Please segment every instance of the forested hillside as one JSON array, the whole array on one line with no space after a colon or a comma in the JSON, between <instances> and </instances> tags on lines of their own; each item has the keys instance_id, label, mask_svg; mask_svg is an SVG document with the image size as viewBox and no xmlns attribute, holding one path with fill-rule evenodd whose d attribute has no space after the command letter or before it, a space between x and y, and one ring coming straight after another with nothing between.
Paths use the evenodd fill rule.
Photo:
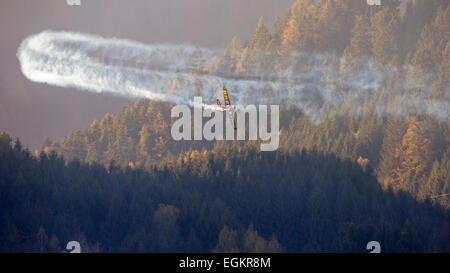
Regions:
<instances>
[{"instance_id":1,"label":"forested hillside","mask_svg":"<svg viewBox=\"0 0 450 273\"><path fill-rule=\"evenodd\" d=\"M317 89L307 90L304 104L297 105L287 102L280 107L280 148L274 152L260 152L257 141L174 141L170 134L172 104L141 99L124 108L116 115L107 114L84 130L75 130L60 141L45 140L40 151L32 153L23 150L19 141L13 142L6 133L0 136L1 251L60 251L66 241L80 240L92 251L211 252L365 252L366 243L373 240L379 241L384 252L450 252L450 180L449 176L450 138L448 109L436 108L427 102L450 102L450 3L444 0L409 1L404 14L399 13L398 1L383 1L382 6L368 6L365 1L299 0L276 21L272 32L260 18L254 36L247 43L234 38L224 53L206 62L199 62L190 72L192 76L208 74L237 79L302 84L306 80L295 76L309 68L308 58L291 58L296 54L327 56L315 79L323 87L331 73L338 81L330 90L332 98L357 98L344 104L331 104L324 110L324 98ZM363 74L368 64L379 67L384 79L363 93L345 79ZM266 90L257 94L247 94L248 103L255 96L267 95L268 103L279 90ZM231 100L236 101L231 89Z\"/></svg>"},{"instance_id":2,"label":"forested hillside","mask_svg":"<svg viewBox=\"0 0 450 273\"><path fill-rule=\"evenodd\" d=\"M85 128L92 120L101 118L106 112L117 113L122 106L129 104L129 99L79 92L73 89L52 87L29 82L17 67L17 48L26 36L48 29L89 33L138 40L144 43L187 43L202 46L223 48L234 35L245 37L251 34L258 17L263 15L266 22L274 22L276 16L280 14L294 2L294 0L228 0L224 1L194 0L185 1L173 0L104 0L88 1L77 7L67 5L67 0L42 0L38 1L17 0L13 1L0 1L0 35L2 39L0 50L2 61L0 65L0 127L2 131L8 131L11 135L20 137L24 144L35 149L39 148L45 138L59 139L68 134L71 130Z\"/></svg>"},{"instance_id":3,"label":"forested hillside","mask_svg":"<svg viewBox=\"0 0 450 273\"><path fill-rule=\"evenodd\" d=\"M218 144L209 151L182 153L174 159L149 171L120 168L112 164L106 168L98 164L87 165L75 160L67 164L53 153L49 155L42 153L36 158L22 148L19 141L12 143L8 135L2 134L0 138L0 200L2 229L0 235L0 251L61 251L68 240L81 241L85 251L124 252L309 252L365 252L367 241L376 240L382 244L384 252L412 252L449 251L449 211L427 202L422 203L403 192L383 191L374 177L364 171L358 164L315 152L269 153L260 151L255 145L231 146Z\"/></svg>"},{"instance_id":4,"label":"forested hillside","mask_svg":"<svg viewBox=\"0 0 450 273\"><path fill-rule=\"evenodd\" d=\"M315 149L321 153L330 154L362 164L366 170L374 174L384 188L404 189L420 200L429 198L446 206L450 205L450 186L448 177L450 148L448 111L436 113L424 112L419 109L408 109L409 112L380 112L380 108L389 106L395 108L415 94L423 93L422 98L435 98L449 102L450 43L448 34L450 30L450 5L445 1L411 1L402 17L399 11L397 1L391 1L381 6L369 6L361 1L315 1L299 0L276 22L273 33L269 31L261 19L252 40L243 44L235 37L222 56L217 56L208 63L200 63L191 73L205 73L226 74L231 77L264 79L270 76L274 80L284 81L283 67L292 67L289 57L291 52L303 52L335 54L337 62L329 64L330 71L337 69L343 78L356 73L365 67L361 60L370 58L387 70L404 66L418 67L427 71L426 82L432 83L427 90L402 87L403 75L394 74L372 92L364 96L358 112L342 109L328 110L337 113L322 118L318 121L311 119L311 108L281 107L281 150L308 150ZM126 107L116 116L106 115L100 122L94 121L89 129L74 132L58 143L44 142L44 151L54 150L68 160L75 158L88 163L97 162L107 164L112 160L124 166L148 166L163 159L191 149L211 148L213 144L205 142L174 142L170 136L170 105L141 100L131 107ZM336 90L336 97L359 91L343 85ZM308 67L301 62L293 66L299 71ZM299 80L294 77L289 81Z\"/></svg>"}]
</instances>

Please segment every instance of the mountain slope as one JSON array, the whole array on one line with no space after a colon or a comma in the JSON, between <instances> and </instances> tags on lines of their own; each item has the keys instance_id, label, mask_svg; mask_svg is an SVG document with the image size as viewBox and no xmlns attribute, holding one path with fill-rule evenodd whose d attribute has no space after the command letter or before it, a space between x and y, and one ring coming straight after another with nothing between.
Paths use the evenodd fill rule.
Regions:
<instances>
[{"instance_id":1,"label":"mountain slope","mask_svg":"<svg viewBox=\"0 0 450 273\"><path fill-rule=\"evenodd\" d=\"M196 151L182 154L176 159L150 171L122 169L112 165L108 168L95 164L87 165L74 161L67 164L53 153L48 156L42 153L37 160L21 148L18 141L14 145L5 133L0 138L1 246L1 251L59 251L68 240L80 240L85 249L91 251L170 252L241 251L245 252L262 251L364 252L368 241L376 240L380 242L384 252L406 252L449 251L448 211L428 202L420 203L407 194L383 191L373 176L364 173L360 166L350 161L313 152L290 153L262 153L249 143L239 149L218 145L210 151L201 153Z\"/></svg>"}]
</instances>

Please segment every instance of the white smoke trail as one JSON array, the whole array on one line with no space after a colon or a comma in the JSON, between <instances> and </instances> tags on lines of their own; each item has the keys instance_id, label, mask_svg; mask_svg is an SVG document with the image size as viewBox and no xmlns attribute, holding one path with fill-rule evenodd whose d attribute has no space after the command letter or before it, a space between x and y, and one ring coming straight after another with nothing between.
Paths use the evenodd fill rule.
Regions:
<instances>
[{"instance_id":1,"label":"white smoke trail","mask_svg":"<svg viewBox=\"0 0 450 273\"><path fill-rule=\"evenodd\" d=\"M17 54L23 74L30 80L65 87L69 87L96 92L109 92L121 96L140 97L177 103L188 103L187 97L169 95L164 87L164 82L177 76L188 75L184 72L180 73L179 68L187 70L189 58L197 56L201 58L209 58L217 53L210 50L181 45L146 45L131 41L115 39L107 39L97 36L77 33L45 31L39 34L31 36L22 42Z\"/></svg>"},{"instance_id":2,"label":"white smoke trail","mask_svg":"<svg viewBox=\"0 0 450 273\"><path fill-rule=\"evenodd\" d=\"M23 41L17 52L23 74L32 81L96 92L109 92L118 96L139 97L193 106L193 96L202 96L204 102L215 102L219 83L223 82L230 91L232 104L288 104L300 107L314 122L320 122L323 118L345 111L361 113L366 111L365 101L376 98L386 85L387 80L398 74L406 75L415 72L409 68L398 71L392 68L386 69L368 60L362 60L358 70L345 77L340 70L340 61L331 55L293 54L289 57L290 62L285 70L276 72L261 68L262 64L256 64L257 69L246 74L247 81L219 72L212 74L195 74L190 72L200 62L208 62L213 56L220 55L222 51L185 45L155 44L149 45L127 40L78 33L45 31L29 37ZM391 87L390 94L394 99L388 102L377 104L374 108L382 115L389 113L407 115L412 111L432 114L439 118L448 119L449 100L434 100L427 98L427 93L430 89L428 82L410 76L401 84ZM405 88L416 88L424 91L419 95L406 97L402 95ZM270 76L276 76L274 80L259 80Z\"/></svg>"}]
</instances>

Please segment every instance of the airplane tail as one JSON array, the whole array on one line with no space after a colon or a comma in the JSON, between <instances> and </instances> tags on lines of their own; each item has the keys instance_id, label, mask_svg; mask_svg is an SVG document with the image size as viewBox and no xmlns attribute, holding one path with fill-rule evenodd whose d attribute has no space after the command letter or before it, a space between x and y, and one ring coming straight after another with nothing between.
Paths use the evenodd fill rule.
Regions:
<instances>
[{"instance_id":1,"label":"airplane tail","mask_svg":"<svg viewBox=\"0 0 450 273\"><path fill-rule=\"evenodd\" d=\"M227 106L231 105L231 103L229 97L228 92L225 86L223 88L224 99L225 101L225 106Z\"/></svg>"},{"instance_id":2,"label":"airplane tail","mask_svg":"<svg viewBox=\"0 0 450 273\"><path fill-rule=\"evenodd\" d=\"M218 98L217 100L216 98L218 107L227 108L231 107L231 103L229 97L228 92L225 86L223 86L223 92L225 103L225 105L223 106ZM233 123L234 128L236 131L237 127L237 118L234 112L232 111L228 111L228 113Z\"/></svg>"}]
</instances>

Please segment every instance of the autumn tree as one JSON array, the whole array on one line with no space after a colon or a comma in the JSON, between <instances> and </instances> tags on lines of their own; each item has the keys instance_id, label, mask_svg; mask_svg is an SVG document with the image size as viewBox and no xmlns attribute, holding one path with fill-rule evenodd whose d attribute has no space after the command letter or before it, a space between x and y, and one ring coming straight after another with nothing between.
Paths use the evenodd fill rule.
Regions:
<instances>
[{"instance_id":1,"label":"autumn tree","mask_svg":"<svg viewBox=\"0 0 450 273\"><path fill-rule=\"evenodd\" d=\"M362 16L357 16L352 33L352 35L349 46L344 50L344 56L350 56L354 58L359 58L369 56L371 55L371 47L372 49L371 40L371 29L370 24L366 17Z\"/></svg>"},{"instance_id":2,"label":"autumn tree","mask_svg":"<svg viewBox=\"0 0 450 273\"><path fill-rule=\"evenodd\" d=\"M433 134L433 124L429 121L412 117L408 123L408 128L402 138L401 144L396 152L399 159L399 166L395 172L397 177L396 181L394 181L394 187L407 189L411 192L417 193L421 183L426 181L428 173L436 157L436 150L432 148L435 144L435 134Z\"/></svg>"},{"instance_id":3,"label":"autumn tree","mask_svg":"<svg viewBox=\"0 0 450 273\"><path fill-rule=\"evenodd\" d=\"M233 37L230 43L226 49L220 61L219 67L219 71L223 73L234 73L236 69L236 66L241 57L242 51L242 45L240 40L239 40L237 36Z\"/></svg>"},{"instance_id":4,"label":"autumn tree","mask_svg":"<svg viewBox=\"0 0 450 273\"><path fill-rule=\"evenodd\" d=\"M213 250L212 252L217 253L239 253L238 235L236 231L232 229L225 225L220 232L217 244Z\"/></svg>"},{"instance_id":5,"label":"autumn tree","mask_svg":"<svg viewBox=\"0 0 450 273\"><path fill-rule=\"evenodd\" d=\"M376 13L373 19L371 29L372 27L372 54L374 59L378 62L382 64L398 64L399 59L398 52L397 38L398 24L398 15L396 15L396 12L386 7L380 11Z\"/></svg>"},{"instance_id":6,"label":"autumn tree","mask_svg":"<svg viewBox=\"0 0 450 273\"><path fill-rule=\"evenodd\" d=\"M445 48L448 42L448 36L450 32L450 6L447 6L447 8L441 7L438 9L434 21L430 24L425 25L420 35L412 60L413 64L426 69L431 69L438 70L442 59L442 53L445 52Z\"/></svg>"}]
</instances>

